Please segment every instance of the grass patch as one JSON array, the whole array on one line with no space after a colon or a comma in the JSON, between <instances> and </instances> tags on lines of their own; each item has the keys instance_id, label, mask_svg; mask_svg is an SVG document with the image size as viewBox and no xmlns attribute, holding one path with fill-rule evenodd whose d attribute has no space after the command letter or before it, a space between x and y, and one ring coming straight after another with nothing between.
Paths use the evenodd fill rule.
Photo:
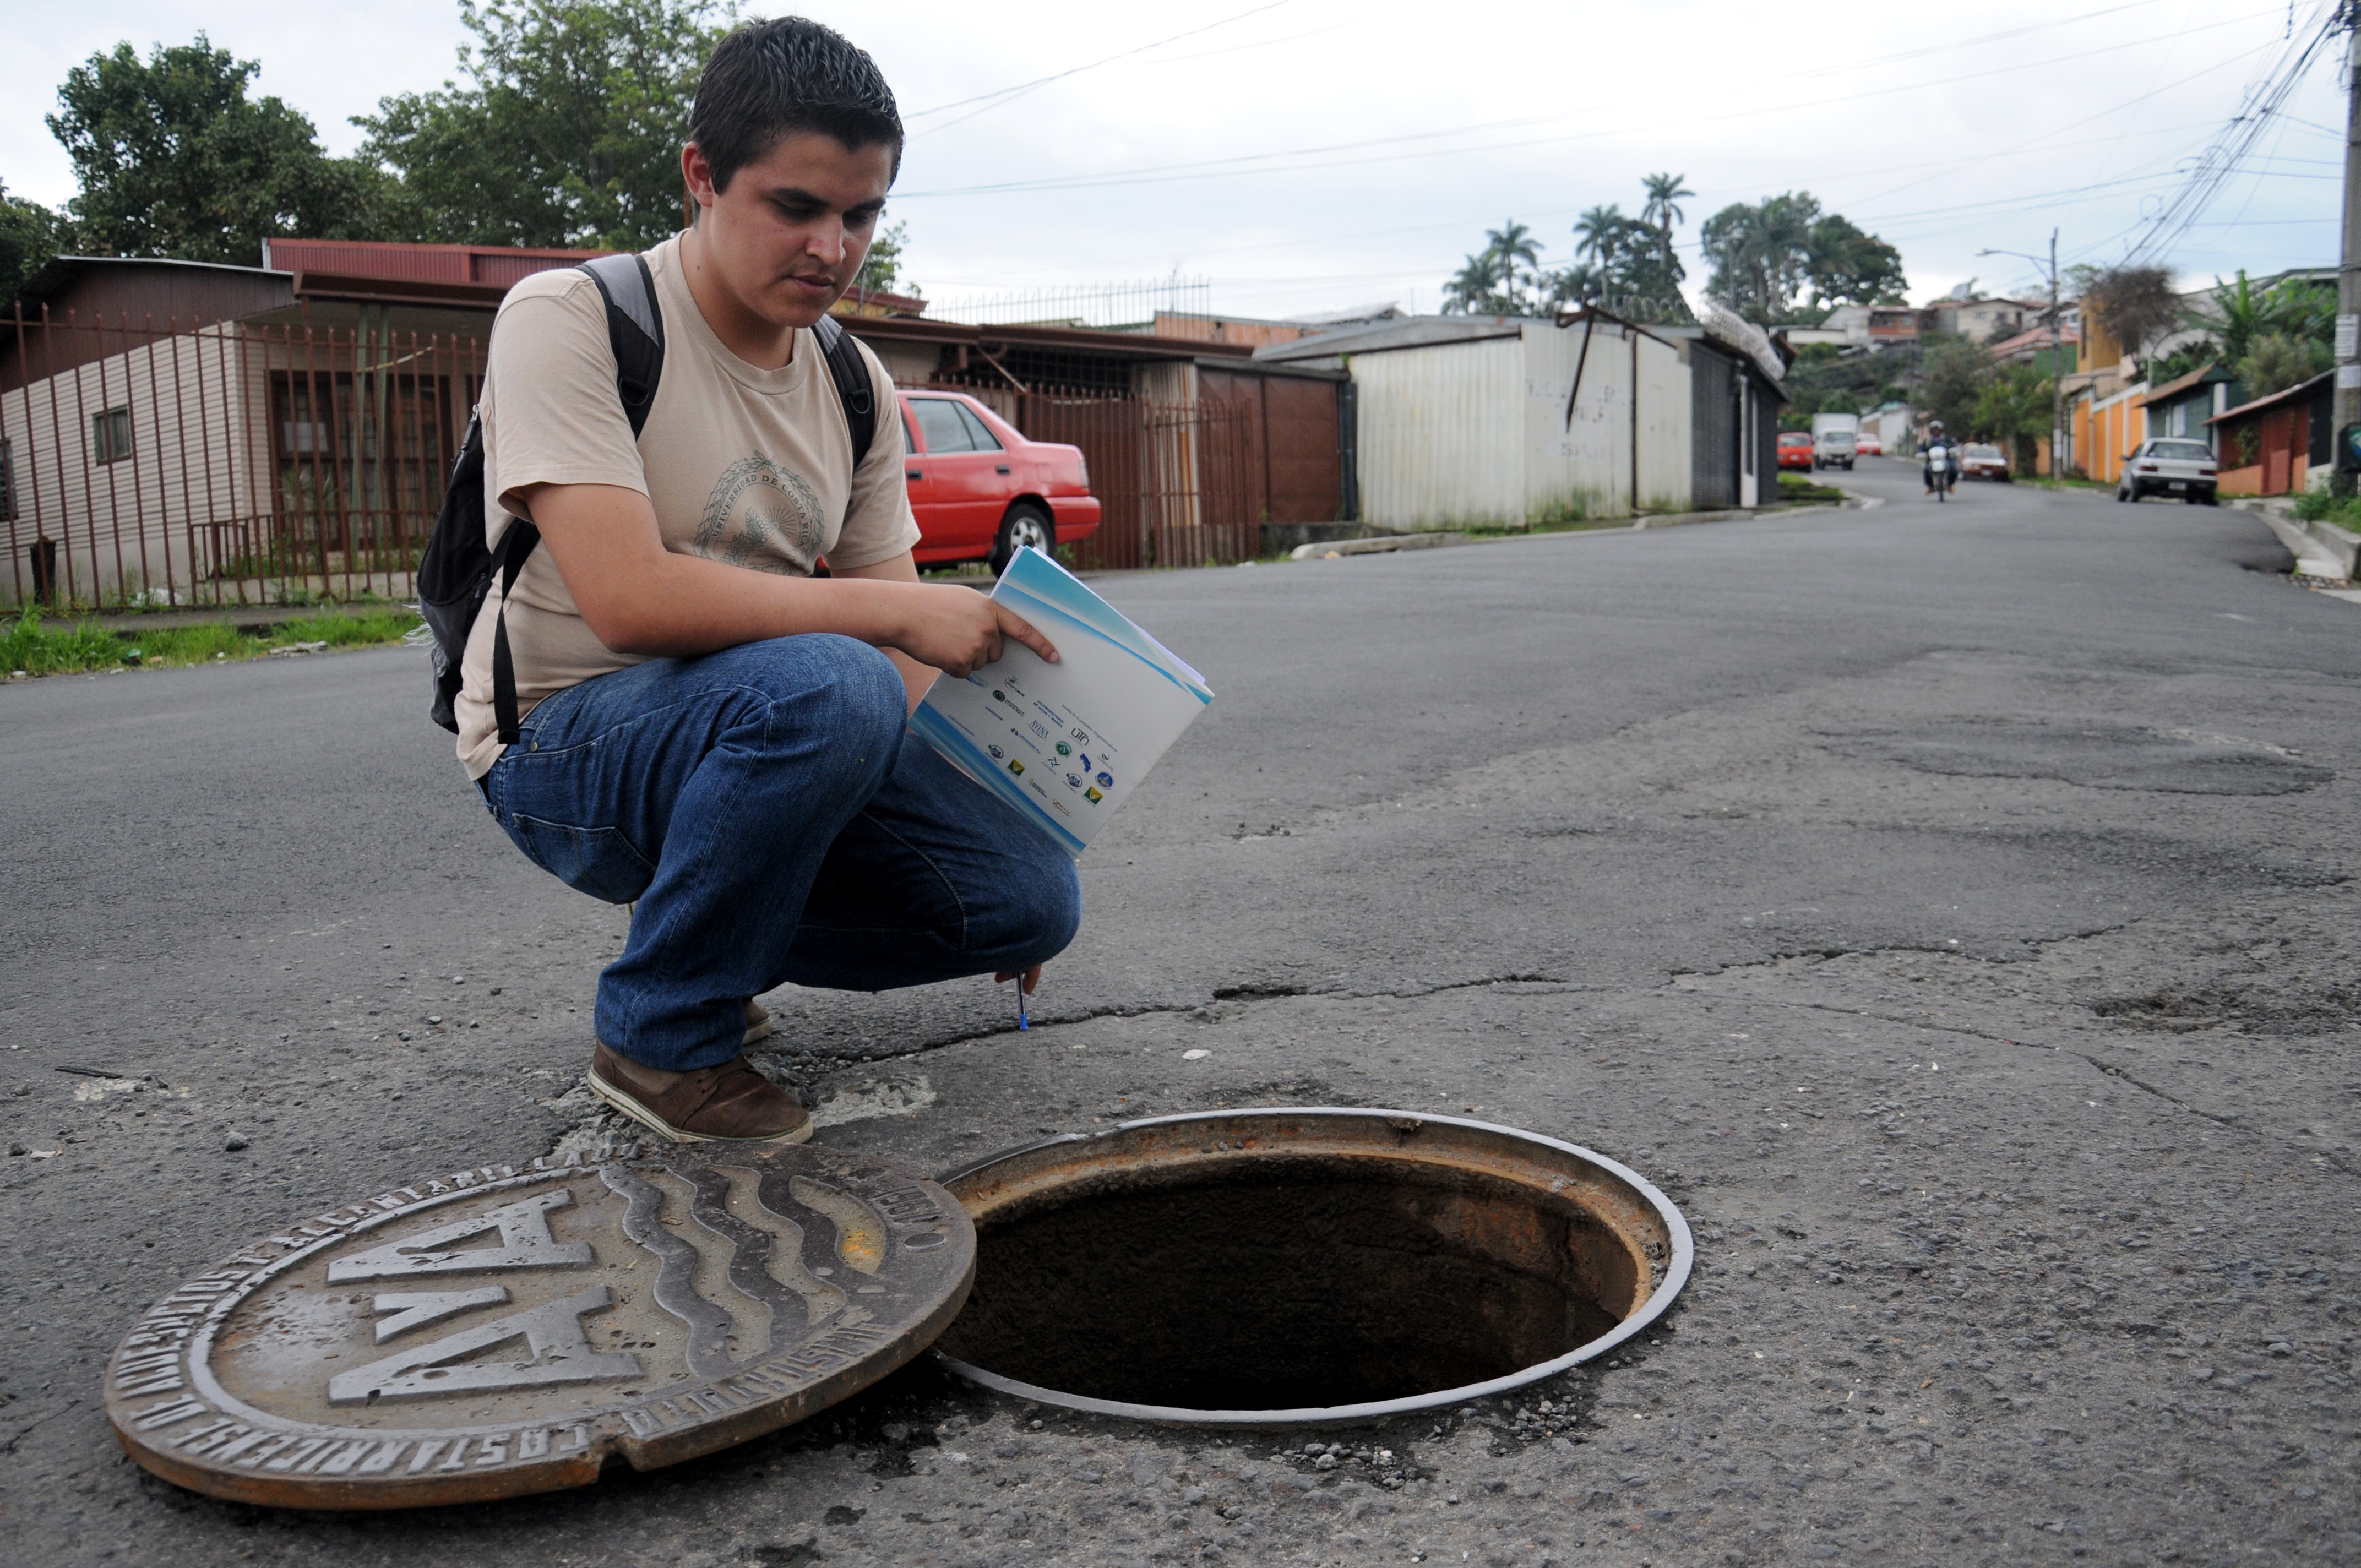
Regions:
<instances>
[{"instance_id":1,"label":"grass patch","mask_svg":"<svg viewBox=\"0 0 2361 1568\"><path fill-rule=\"evenodd\" d=\"M30 609L12 622L0 623L0 677L20 672L31 675L96 672L128 667L176 667L242 661L310 642L338 649L377 646L398 642L421 622L415 613L397 609L359 614L307 617L268 627L242 628L226 621L112 631L90 620L51 626Z\"/></svg>"},{"instance_id":2,"label":"grass patch","mask_svg":"<svg viewBox=\"0 0 2361 1568\"><path fill-rule=\"evenodd\" d=\"M2307 521L2321 521L2361 532L2361 495L2339 499L2326 489L2306 489L2293 499L2291 510L2297 519Z\"/></svg>"},{"instance_id":3,"label":"grass patch","mask_svg":"<svg viewBox=\"0 0 2361 1568\"><path fill-rule=\"evenodd\" d=\"M1815 504L1839 504L1847 499L1845 492L1796 474L1783 472L1778 475L1778 499L1782 502Z\"/></svg>"}]
</instances>

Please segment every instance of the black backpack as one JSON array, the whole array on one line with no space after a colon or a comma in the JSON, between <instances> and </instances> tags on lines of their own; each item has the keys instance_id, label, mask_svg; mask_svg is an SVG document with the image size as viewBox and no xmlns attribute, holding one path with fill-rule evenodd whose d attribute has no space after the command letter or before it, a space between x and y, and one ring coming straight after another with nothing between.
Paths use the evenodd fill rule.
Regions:
<instances>
[{"instance_id":1,"label":"black backpack","mask_svg":"<svg viewBox=\"0 0 2361 1568\"><path fill-rule=\"evenodd\" d=\"M494 706L500 740L506 745L519 740L519 715L512 659L505 630L505 600L541 536L534 524L513 518L499 542L497 555L486 543L483 445L479 420L472 413L417 576L420 614L430 631L434 695L429 715L454 734L459 728L455 708L465 648L496 572L502 577L503 604L493 646ZM618 366L617 390L635 439L642 433L660 380L664 355L664 332L652 274L639 255L614 255L582 263L605 299L610 345ZM870 372L854 340L832 316L824 315L814 328L847 417L854 468L858 468L873 444L877 417Z\"/></svg>"}]
</instances>

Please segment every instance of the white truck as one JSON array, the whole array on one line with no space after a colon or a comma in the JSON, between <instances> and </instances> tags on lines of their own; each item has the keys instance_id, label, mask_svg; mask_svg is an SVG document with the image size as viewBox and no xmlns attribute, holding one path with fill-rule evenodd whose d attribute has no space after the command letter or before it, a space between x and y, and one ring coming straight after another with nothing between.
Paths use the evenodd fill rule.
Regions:
<instances>
[{"instance_id":1,"label":"white truck","mask_svg":"<svg viewBox=\"0 0 2361 1568\"><path fill-rule=\"evenodd\" d=\"M1855 413L1820 412L1812 417L1814 470L1839 466L1850 471L1854 466L1861 419Z\"/></svg>"}]
</instances>

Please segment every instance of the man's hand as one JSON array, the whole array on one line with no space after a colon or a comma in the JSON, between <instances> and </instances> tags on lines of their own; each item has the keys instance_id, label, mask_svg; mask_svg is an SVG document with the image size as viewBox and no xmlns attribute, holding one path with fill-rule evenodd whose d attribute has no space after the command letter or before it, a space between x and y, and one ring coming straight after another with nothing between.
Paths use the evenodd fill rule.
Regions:
<instances>
[{"instance_id":1,"label":"man's hand","mask_svg":"<svg viewBox=\"0 0 2361 1568\"><path fill-rule=\"evenodd\" d=\"M1005 640L1014 639L1052 663L1060 657L1054 646L1037 630L988 598L964 587L923 584L911 586L906 622L889 642L918 662L960 679L1002 657Z\"/></svg>"},{"instance_id":2,"label":"man's hand","mask_svg":"<svg viewBox=\"0 0 2361 1568\"><path fill-rule=\"evenodd\" d=\"M1042 974L1042 966L1038 964L1023 971L1021 989L1027 995L1037 992ZM1018 971L1000 971L995 974L995 983L1003 983L1020 977Z\"/></svg>"}]
</instances>

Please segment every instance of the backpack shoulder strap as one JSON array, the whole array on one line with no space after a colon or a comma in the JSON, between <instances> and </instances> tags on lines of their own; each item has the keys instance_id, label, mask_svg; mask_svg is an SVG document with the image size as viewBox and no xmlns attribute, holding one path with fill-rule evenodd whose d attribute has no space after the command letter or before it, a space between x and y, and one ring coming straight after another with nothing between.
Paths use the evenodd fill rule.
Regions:
<instances>
[{"instance_id":1,"label":"backpack shoulder strap","mask_svg":"<svg viewBox=\"0 0 2361 1568\"><path fill-rule=\"evenodd\" d=\"M857 470L873 444L877 415L871 372L856 341L832 315L823 315L814 327L815 335L820 345L844 410L851 439L853 467Z\"/></svg>"},{"instance_id":2,"label":"backpack shoulder strap","mask_svg":"<svg viewBox=\"0 0 2361 1568\"><path fill-rule=\"evenodd\" d=\"M642 432L660 380L666 348L661 313L652 275L642 256L619 253L581 263L578 269L591 276L605 301L609 341L618 365L618 392L635 438Z\"/></svg>"}]
</instances>

